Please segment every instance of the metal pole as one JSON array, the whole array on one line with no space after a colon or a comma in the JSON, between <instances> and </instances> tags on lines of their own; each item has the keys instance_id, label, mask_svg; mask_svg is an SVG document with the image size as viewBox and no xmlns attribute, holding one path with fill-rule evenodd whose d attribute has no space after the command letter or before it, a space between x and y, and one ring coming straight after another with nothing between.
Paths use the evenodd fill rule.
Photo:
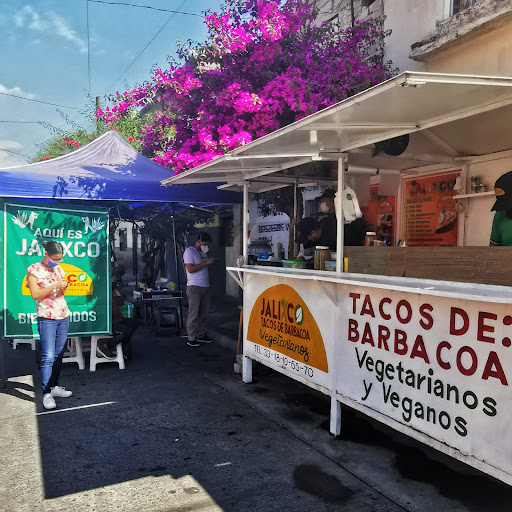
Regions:
<instances>
[{"instance_id":1,"label":"metal pole","mask_svg":"<svg viewBox=\"0 0 512 512\"><path fill-rule=\"evenodd\" d=\"M295 235L295 227L299 219L298 218L298 184L300 178L296 177L294 185L294 210L293 214L295 221L293 228L294 232L293 233L293 238L294 242L293 247L293 256L288 255L289 259L294 259L297 257L299 250L299 244L295 243L296 236Z\"/></svg>"},{"instance_id":2,"label":"metal pole","mask_svg":"<svg viewBox=\"0 0 512 512\"><path fill-rule=\"evenodd\" d=\"M249 221L248 216L248 189L249 185L246 181L243 186L243 227L242 225L243 233L243 255L245 264L249 263L248 262L248 225Z\"/></svg>"},{"instance_id":3,"label":"metal pole","mask_svg":"<svg viewBox=\"0 0 512 512\"><path fill-rule=\"evenodd\" d=\"M344 253L343 249L344 241L344 222L342 206L343 208L343 198L345 163L348 155L344 154L338 159L338 189L335 200L335 205L337 225L337 247L336 270L339 273L343 271L344 265Z\"/></svg>"}]
</instances>

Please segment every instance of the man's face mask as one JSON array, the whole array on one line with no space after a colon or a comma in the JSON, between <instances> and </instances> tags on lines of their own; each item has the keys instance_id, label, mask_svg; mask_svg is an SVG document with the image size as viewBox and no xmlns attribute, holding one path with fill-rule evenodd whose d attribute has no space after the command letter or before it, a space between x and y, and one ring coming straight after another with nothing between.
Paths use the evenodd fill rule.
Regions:
<instances>
[{"instance_id":1,"label":"man's face mask","mask_svg":"<svg viewBox=\"0 0 512 512\"><path fill-rule=\"evenodd\" d=\"M209 246L207 245L202 245L200 248L203 253L207 253L209 250Z\"/></svg>"}]
</instances>

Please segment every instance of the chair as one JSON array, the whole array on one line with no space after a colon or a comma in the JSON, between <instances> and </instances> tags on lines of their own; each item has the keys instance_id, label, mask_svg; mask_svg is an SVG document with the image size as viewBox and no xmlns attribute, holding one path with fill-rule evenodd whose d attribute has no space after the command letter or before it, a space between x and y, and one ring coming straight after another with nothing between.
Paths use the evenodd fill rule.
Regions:
<instances>
[{"instance_id":1,"label":"chair","mask_svg":"<svg viewBox=\"0 0 512 512\"><path fill-rule=\"evenodd\" d=\"M67 363L76 362L80 370L85 369L85 362L84 351L82 345L82 339L79 337L69 337L66 344L66 349L62 361L63 363Z\"/></svg>"},{"instance_id":2,"label":"chair","mask_svg":"<svg viewBox=\"0 0 512 512\"><path fill-rule=\"evenodd\" d=\"M37 350L36 349L36 339L34 338L28 338L24 339L13 339L12 342L12 349L16 349L18 344L21 344L26 343L31 345L33 351Z\"/></svg>"},{"instance_id":3,"label":"chair","mask_svg":"<svg viewBox=\"0 0 512 512\"><path fill-rule=\"evenodd\" d=\"M97 348L98 340L104 338L108 338L112 339L114 336L96 335L91 337L90 367L90 371L96 371L96 365L100 363L110 363L117 362L119 366L119 369L125 369L125 364L123 351L122 347L122 343L117 344L116 349L116 359L108 359L104 357L98 357L97 352Z\"/></svg>"}]
</instances>

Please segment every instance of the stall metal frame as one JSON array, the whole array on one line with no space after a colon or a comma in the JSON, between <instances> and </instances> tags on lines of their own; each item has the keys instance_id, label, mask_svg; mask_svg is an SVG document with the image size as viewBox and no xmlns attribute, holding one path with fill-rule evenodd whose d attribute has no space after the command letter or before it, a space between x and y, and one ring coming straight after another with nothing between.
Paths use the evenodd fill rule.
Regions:
<instances>
[{"instance_id":1,"label":"stall metal frame","mask_svg":"<svg viewBox=\"0 0 512 512\"><path fill-rule=\"evenodd\" d=\"M511 401L506 376L501 370L512 365L507 349L512 343L508 335L499 340L512 322L512 298L508 287L395 277L342 274L343 240L342 215L337 215L337 272L241 267L228 267L228 271L244 290L244 383L252 380L252 361L256 360L332 397L330 431L337 436L341 428L341 403L345 403L402 432L512 485L512 444L504 440L508 423L504 406ZM464 177L468 164L487 158L499 157L512 152L512 139L508 126L512 111L512 78L406 72L250 143L212 161L163 181L164 185L212 182L225 182L219 188L243 191L243 254L247 262L248 244L248 192L256 193L276 188L309 184L335 185L342 191L346 175L374 175L392 173L411 175L449 168L462 168ZM400 367L402 335L415 336L414 346L409 355L412 374L423 377L430 363L424 338L436 345L437 372L447 371L457 389L476 382L474 361L488 359L474 396L490 393L485 399L494 406L467 420L459 415L459 403L448 403L433 425L419 417L403 419L386 398L379 403L370 392L376 381L367 359L357 349L357 343L368 344L376 351L372 332L379 328L379 349L386 368ZM374 153L375 143L406 135L410 137L407 149L398 156ZM457 364L443 359L459 337L464 344L457 354ZM395 353L388 351L380 330L395 332ZM324 172L311 172L313 162L335 162L336 166ZM356 389L354 383L365 370L364 389ZM380 325L375 318L371 298L379 304ZM396 303L395 316L392 320L385 306ZM342 212L342 194L336 195L336 211ZM488 325L489 318L502 320L503 325ZM482 434L492 427L495 431L482 442ZM288 343L303 337L312 344ZM256 340L259 321L262 340ZM490 427L488 416L497 416ZM410 327L411 319L422 327ZM356 327L365 322L364 333ZM284 341L280 333L286 332L289 339ZM312 364L313 348L318 360Z\"/></svg>"}]
</instances>

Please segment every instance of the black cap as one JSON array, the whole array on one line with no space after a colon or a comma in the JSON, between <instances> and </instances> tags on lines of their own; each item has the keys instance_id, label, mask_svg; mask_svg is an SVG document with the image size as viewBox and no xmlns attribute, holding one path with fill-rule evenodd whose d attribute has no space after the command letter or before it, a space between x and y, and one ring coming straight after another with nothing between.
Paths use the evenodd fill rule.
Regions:
<instances>
[{"instance_id":1,"label":"black cap","mask_svg":"<svg viewBox=\"0 0 512 512\"><path fill-rule=\"evenodd\" d=\"M500 176L495 183L495 188L496 200L491 210L492 211L505 210L512 209L512 170Z\"/></svg>"},{"instance_id":2,"label":"black cap","mask_svg":"<svg viewBox=\"0 0 512 512\"><path fill-rule=\"evenodd\" d=\"M312 217L307 217L302 219L297 223L296 228L296 234L295 243L299 244L303 244L308 241L308 237L312 231L319 230L320 228L320 223Z\"/></svg>"},{"instance_id":3,"label":"black cap","mask_svg":"<svg viewBox=\"0 0 512 512\"><path fill-rule=\"evenodd\" d=\"M332 189L326 189L322 194L320 197L320 200L322 200L326 198L329 198L334 199L336 194L336 191Z\"/></svg>"}]
</instances>

